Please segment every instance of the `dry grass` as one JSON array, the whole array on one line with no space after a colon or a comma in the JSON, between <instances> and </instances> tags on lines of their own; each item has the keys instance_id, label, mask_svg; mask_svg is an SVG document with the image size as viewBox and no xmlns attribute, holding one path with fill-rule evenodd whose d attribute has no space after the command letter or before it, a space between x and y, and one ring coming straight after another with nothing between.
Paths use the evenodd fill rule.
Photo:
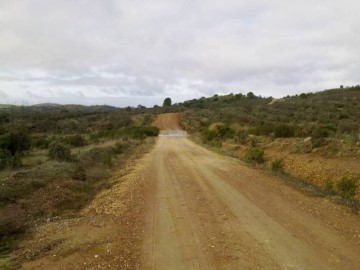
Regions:
<instances>
[{"instance_id":1,"label":"dry grass","mask_svg":"<svg viewBox=\"0 0 360 270\"><path fill-rule=\"evenodd\" d=\"M6 254L13 246L14 242L35 220L39 221L56 216L73 216L94 197L97 192L112 185L107 181L115 169L121 167L130 156L136 153L145 151L144 145L152 145L153 139L142 140L124 139L104 141L99 143L73 149L74 160L67 162L53 161L48 159L46 150L34 150L27 153L23 160L23 167L19 170L9 170L1 171L0 190L0 256ZM83 167L86 177L81 179L74 176L79 165Z\"/></svg>"}]
</instances>

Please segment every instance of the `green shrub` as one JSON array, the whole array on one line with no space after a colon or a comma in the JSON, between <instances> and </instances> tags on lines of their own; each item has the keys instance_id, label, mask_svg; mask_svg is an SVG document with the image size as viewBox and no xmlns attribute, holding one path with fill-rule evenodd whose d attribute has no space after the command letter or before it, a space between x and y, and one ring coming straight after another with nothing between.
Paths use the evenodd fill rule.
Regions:
<instances>
[{"instance_id":1,"label":"green shrub","mask_svg":"<svg viewBox=\"0 0 360 270\"><path fill-rule=\"evenodd\" d=\"M22 132L13 132L4 135L0 137L0 148L8 150L11 154L13 156L17 153L21 153L24 151L29 150L31 146L31 142L30 137L26 134Z\"/></svg>"},{"instance_id":2,"label":"green shrub","mask_svg":"<svg viewBox=\"0 0 360 270\"><path fill-rule=\"evenodd\" d=\"M121 142L117 142L115 145L114 149L114 153L116 154L120 154L124 153L125 149L126 149L126 145L125 144Z\"/></svg>"},{"instance_id":3,"label":"green shrub","mask_svg":"<svg viewBox=\"0 0 360 270\"><path fill-rule=\"evenodd\" d=\"M70 161L72 158L70 147L64 144L57 142L52 142L49 147L48 155L51 160L64 161Z\"/></svg>"},{"instance_id":4,"label":"green shrub","mask_svg":"<svg viewBox=\"0 0 360 270\"><path fill-rule=\"evenodd\" d=\"M131 132L135 138L138 137L142 138L143 137L155 137L159 135L159 128L150 126L146 127L135 127L129 130L133 131Z\"/></svg>"},{"instance_id":5,"label":"green shrub","mask_svg":"<svg viewBox=\"0 0 360 270\"><path fill-rule=\"evenodd\" d=\"M329 130L325 128L320 126L316 126L314 130L312 132L312 137L318 139L320 139L328 137L330 134Z\"/></svg>"},{"instance_id":6,"label":"green shrub","mask_svg":"<svg viewBox=\"0 0 360 270\"><path fill-rule=\"evenodd\" d=\"M22 164L20 154L17 153L13 156L11 156L10 152L6 150L2 149L0 149L0 170L2 170L6 168L7 167L14 168L18 168L22 166Z\"/></svg>"},{"instance_id":7,"label":"green shrub","mask_svg":"<svg viewBox=\"0 0 360 270\"><path fill-rule=\"evenodd\" d=\"M252 135L253 135L262 136L260 135L266 136L273 132L274 128L274 125L271 123L262 123L258 124L254 127L253 127L249 130Z\"/></svg>"},{"instance_id":8,"label":"green shrub","mask_svg":"<svg viewBox=\"0 0 360 270\"><path fill-rule=\"evenodd\" d=\"M9 165L11 164L11 159L12 159L11 155L9 151L5 149L1 149L0 147L0 170L4 169L5 168Z\"/></svg>"},{"instance_id":9,"label":"green shrub","mask_svg":"<svg viewBox=\"0 0 360 270\"><path fill-rule=\"evenodd\" d=\"M357 183L356 179L346 176L345 176L341 178L339 182L336 183L336 191L342 196L347 199L351 199L352 198L356 195L358 187L358 183Z\"/></svg>"},{"instance_id":10,"label":"green shrub","mask_svg":"<svg viewBox=\"0 0 360 270\"><path fill-rule=\"evenodd\" d=\"M250 138L249 136L248 142L251 147L257 147L257 146L259 142L258 138L253 136L251 136Z\"/></svg>"},{"instance_id":11,"label":"green shrub","mask_svg":"<svg viewBox=\"0 0 360 270\"><path fill-rule=\"evenodd\" d=\"M235 137L235 130L230 127L227 125L219 125L212 129L210 130L208 129L202 132L202 139L204 143L208 143L214 146L214 144L218 145L220 144L221 146L221 141Z\"/></svg>"},{"instance_id":12,"label":"green shrub","mask_svg":"<svg viewBox=\"0 0 360 270\"><path fill-rule=\"evenodd\" d=\"M31 141L32 142L32 146L41 149L48 149L49 145L50 145L51 141L47 136L41 136L39 137L33 137Z\"/></svg>"},{"instance_id":13,"label":"green shrub","mask_svg":"<svg viewBox=\"0 0 360 270\"><path fill-rule=\"evenodd\" d=\"M86 140L83 135L78 134L74 135L68 136L63 139L64 143L68 144L74 147L81 147L87 145Z\"/></svg>"},{"instance_id":14,"label":"green shrub","mask_svg":"<svg viewBox=\"0 0 360 270\"><path fill-rule=\"evenodd\" d=\"M345 140L350 144L352 145L356 145L360 140L360 132L352 132L352 133L347 136L346 136Z\"/></svg>"},{"instance_id":15,"label":"green shrub","mask_svg":"<svg viewBox=\"0 0 360 270\"><path fill-rule=\"evenodd\" d=\"M75 168L72 175L72 178L75 180L85 181L87 177L86 174L84 167L80 164L76 164Z\"/></svg>"},{"instance_id":16,"label":"green shrub","mask_svg":"<svg viewBox=\"0 0 360 270\"><path fill-rule=\"evenodd\" d=\"M232 128L227 125L221 125L217 127L216 130L217 137L221 138L222 139L233 138L235 134L235 132Z\"/></svg>"},{"instance_id":17,"label":"green shrub","mask_svg":"<svg viewBox=\"0 0 360 270\"><path fill-rule=\"evenodd\" d=\"M257 125L254 128L250 129L250 130L253 135L256 135L261 136L259 135L266 136L273 134L277 138L282 138L293 137L295 134L295 127L284 123L275 123L265 122Z\"/></svg>"},{"instance_id":18,"label":"green shrub","mask_svg":"<svg viewBox=\"0 0 360 270\"><path fill-rule=\"evenodd\" d=\"M261 149L256 147L252 147L247 150L244 155L244 159L249 162L259 163L258 164L264 163L264 151Z\"/></svg>"},{"instance_id":19,"label":"green shrub","mask_svg":"<svg viewBox=\"0 0 360 270\"><path fill-rule=\"evenodd\" d=\"M21 159L20 154L16 153L11 159L11 163L10 164L11 168L20 168L22 166L22 162Z\"/></svg>"},{"instance_id":20,"label":"green shrub","mask_svg":"<svg viewBox=\"0 0 360 270\"><path fill-rule=\"evenodd\" d=\"M213 130L205 130L202 135L202 140L205 144L206 143L210 142L216 139L217 137L217 135L215 131Z\"/></svg>"},{"instance_id":21,"label":"green shrub","mask_svg":"<svg viewBox=\"0 0 360 270\"><path fill-rule=\"evenodd\" d=\"M82 157L84 162L86 162L92 164L104 164L110 167L112 166L112 156L114 153L114 148L110 147L95 147L84 153Z\"/></svg>"},{"instance_id":22,"label":"green shrub","mask_svg":"<svg viewBox=\"0 0 360 270\"><path fill-rule=\"evenodd\" d=\"M331 180L326 180L324 183L324 187L326 190L332 192L330 191L334 191L334 182Z\"/></svg>"},{"instance_id":23,"label":"green shrub","mask_svg":"<svg viewBox=\"0 0 360 270\"><path fill-rule=\"evenodd\" d=\"M235 138L236 136L236 141L242 144L246 144L247 140L249 136L248 131L243 129L237 132Z\"/></svg>"},{"instance_id":24,"label":"green shrub","mask_svg":"<svg viewBox=\"0 0 360 270\"><path fill-rule=\"evenodd\" d=\"M3 240L3 238L11 237L20 233L24 232L25 228L26 217L24 217L22 212L19 212L21 213L7 211L5 210L0 217L0 240Z\"/></svg>"},{"instance_id":25,"label":"green shrub","mask_svg":"<svg viewBox=\"0 0 360 270\"><path fill-rule=\"evenodd\" d=\"M113 139L126 137L127 136L136 139L143 139L147 137L156 136L158 136L160 130L156 127L148 126L150 127L133 127L125 128L118 130L103 130L91 135L91 139L94 140L100 138L113 138Z\"/></svg>"},{"instance_id":26,"label":"green shrub","mask_svg":"<svg viewBox=\"0 0 360 270\"><path fill-rule=\"evenodd\" d=\"M274 129L274 133L276 138L284 138L293 137L295 133L295 129L294 127L287 124L282 123L280 124L275 125Z\"/></svg>"},{"instance_id":27,"label":"green shrub","mask_svg":"<svg viewBox=\"0 0 360 270\"><path fill-rule=\"evenodd\" d=\"M10 122L10 114L6 112L1 112L0 115L0 124L2 125Z\"/></svg>"},{"instance_id":28,"label":"green shrub","mask_svg":"<svg viewBox=\"0 0 360 270\"><path fill-rule=\"evenodd\" d=\"M312 138L311 143L312 148L315 149L313 148L318 148L323 146L327 143L326 142L325 138Z\"/></svg>"},{"instance_id":29,"label":"green shrub","mask_svg":"<svg viewBox=\"0 0 360 270\"><path fill-rule=\"evenodd\" d=\"M277 172L281 172L283 171L284 163L282 159L276 159L272 161L271 164L271 168L272 170Z\"/></svg>"}]
</instances>

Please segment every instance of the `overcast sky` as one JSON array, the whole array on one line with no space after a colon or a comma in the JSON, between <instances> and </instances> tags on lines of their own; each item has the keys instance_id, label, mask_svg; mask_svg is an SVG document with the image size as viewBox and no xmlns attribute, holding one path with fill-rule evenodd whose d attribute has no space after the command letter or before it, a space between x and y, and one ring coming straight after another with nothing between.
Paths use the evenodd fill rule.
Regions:
<instances>
[{"instance_id":1,"label":"overcast sky","mask_svg":"<svg viewBox=\"0 0 360 270\"><path fill-rule=\"evenodd\" d=\"M0 103L14 103L21 105L47 102L93 104L106 104L121 106L142 104L148 106L160 104L167 95L176 101L210 95L253 91L257 95L280 97L285 95L326 89L343 85L357 85L360 81L360 1L356 0L228 0L30 0L0 0Z\"/></svg>"}]
</instances>

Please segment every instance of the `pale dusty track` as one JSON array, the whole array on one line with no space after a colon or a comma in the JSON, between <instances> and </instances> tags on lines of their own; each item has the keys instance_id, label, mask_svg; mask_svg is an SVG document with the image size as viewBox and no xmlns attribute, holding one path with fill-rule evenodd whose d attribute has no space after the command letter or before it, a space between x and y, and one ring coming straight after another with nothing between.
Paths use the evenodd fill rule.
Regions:
<instances>
[{"instance_id":1,"label":"pale dusty track","mask_svg":"<svg viewBox=\"0 0 360 270\"><path fill-rule=\"evenodd\" d=\"M158 115L158 116L154 122L153 125L158 127L161 130L180 130L181 128L179 123L180 119L180 113L166 113L168 114L164 114Z\"/></svg>"},{"instance_id":2,"label":"pale dusty track","mask_svg":"<svg viewBox=\"0 0 360 270\"><path fill-rule=\"evenodd\" d=\"M153 152L148 176L157 181L157 189L149 216L147 252L144 269L360 269L359 243L360 237L359 224L360 218L345 208L337 206L323 198L312 198L290 187L273 177L248 167L237 160L219 155L195 144L187 138L160 138ZM166 114L164 121L170 121L172 114Z\"/></svg>"},{"instance_id":3,"label":"pale dusty track","mask_svg":"<svg viewBox=\"0 0 360 270\"><path fill-rule=\"evenodd\" d=\"M157 192L150 217L148 255L148 263L143 269L356 269L360 266L359 247L359 218L341 207L336 206L322 198L311 198L260 172L255 171L228 157L223 157L202 148L185 138L160 138L154 151L149 177L157 178Z\"/></svg>"},{"instance_id":4,"label":"pale dusty track","mask_svg":"<svg viewBox=\"0 0 360 270\"><path fill-rule=\"evenodd\" d=\"M345 207L334 204L325 198L311 197L291 187L275 177L250 167L235 159L219 155L196 144L187 138L160 137L152 151L139 161L141 166L130 174L132 181L128 185L133 195L127 196L129 204L113 204L112 213L120 205L127 208L128 227L137 229L121 229L124 223L112 217L111 230L102 241L113 245L112 254L94 259L92 254L86 253L80 249L66 258L47 261L48 269L64 269L71 264L74 269L155 269L159 270L222 269L360 269L360 218ZM167 114L159 116L158 123L162 123L161 128L173 129L178 127L179 115ZM111 190L93 202L98 205L97 201L116 200L122 200L125 195L114 194ZM107 205L104 201L101 205L102 211L106 211ZM102 218L103 230L106 230L106 218ZM87 267L83 266L82 257L87 258ZM126 249L129 255L115 253ZM133 181L139 188L130 188ZM122 257L117 262L113 257ZM36 267L23 267L28 270ZM131 262L125 266L124 261ZM118 228L114 227L118 221ZM70 260L71 256L77 259ZM131 256L128 261L126 256Z\"/></svg>"}]
</instances>

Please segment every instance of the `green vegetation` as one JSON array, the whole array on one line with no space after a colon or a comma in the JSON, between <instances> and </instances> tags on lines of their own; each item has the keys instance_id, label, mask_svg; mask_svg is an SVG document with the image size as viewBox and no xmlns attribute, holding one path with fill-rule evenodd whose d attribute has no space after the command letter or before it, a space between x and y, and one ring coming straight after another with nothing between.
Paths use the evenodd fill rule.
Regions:
<instances>
[{"instance_id":1,"label":"green vegetation","mask_svg":"<svg viewBox=\"0 0 360 270\"><path fill-rule=\"evenodd\" d=\"M217 145L219 144L226 139L231 138L235 135L235 130L232 129L232 128L227 125L217 124L219 125L214 125L211 129L207 130L204 130L202 136L203 142L208 143L212 145Z\"/></svg>"},{"instance_id":2,"label":"green vegetation","mask_svg":"<svg viewBox=\"0 0 360 270\"><path fill-rule=\"evenodd\" d=\"M73 147L81 147L87 145L87 141L86 141L85 137L79 134L74 134L76 135L72 135L62 138L62 140L64 143L69 145Z\"/></svg>"},{"instance_id":3,"label":"green vegetation","mask_svg":"<svg viewBox=\"0 0 360 270\"><path fill-rule=\"evenodd\" d=\"M284 163L282 159L276 159L272 161L271 164L271 169L276 172L283 172Z\"/></svg>"},{"instance_id":4,"label":"green vegetation","mask_svg":"<svg viewBox=\"0 0 360 270\"><path fill-rule=\"evenodd\" d=\"M148 126L143 126L141 127L131 127L119 129L109 130L103 130L93 134L90 136L92 140L95 140L101 138L108 138L115 139L125 137L127 137L135 139L143 139L147 137L151 137L158 136L160 130L156 127Z\"/></svg>"},{"instance_id":5,"label":"green vegetation","mask_svg":"<svg viewBox=\"0 0 360 270\"><path fill-rule=\"evenodd\" d=\"M163 103L163 107L170 106L171 106L172 102L171 98L167 97L168 98L165 98Z\"/></svg>"},{"instance_id":6,"label":"green vegetation","mask_svg":"<svg viewBox=\"0 0 360 270\"><path fill-rule=\"evenodd\" d=\"M123 165L129 157L153 141L147 138L157 136L159 132L159 128L148 126L152 120L151 113L146 113L146 108L141 105L137 108L121 109L105 106L94 106L90 107L71 105L68 106L10 107L0 108L0 266L4 267L8 264L8 260L1 261L13 246L15 240L28 229L35 220L39 221L58 216L73 216L100 190L109 187L110 183L107 179L113 174L115 168Z\"/></svg>"},{"instance_id":7,"label":"green vegetation","mask_svg":"<svg viewBox=\"0 0 360 270\"><path fill-rule=\"evenodd\" d=\"M264 152L263 150L256 147L252 147L247 150L244 155L244 159L249 162L258 163L256 164L261 164L265 162L264 157Z\"/></svg>"},{"instance_id":8,"label":"green vegetation","mask_svg":"<svg viewBox=\"0 0 360 270\"><path fill-rule=\"evenodd\" d=\"M310 137L314 138L314 148L323 146L328 138L333 138L344 139L351 135L357 143L359 139L360 99L360 86L356 86L342 89L334 89L316 93L310 93L292 96L288 96L282 99L275 100L270 97L263 97L255 96L251 91L247 95L239 94L231 94L223 96L214 95L213 97L196 99L177 104L179 110L186 110L183 117L183 125L190 133L202 133L214 123L222 123L228 126L238 125L242 130L246 130L249 134L257 136L265 136L275 138L305 138Z\"/></svg>"},{"instance_id":9,"label":"green vegetation","mask_svg":"<svg viewBox=\"0 0 360 270\"><path fill-rule=\"evenodd\" d=\"M257 96L252 91L246 94L236 93L221 96L217 95L190 100L171 106L179 111L183 111L181 124L188 133L195 137L201 139L202 143L215 147L220 147L236 156L243 157L246 161L257 164L265 162L263 151L267 151L267 155L280 153L288 155L304 154L315 155L333 159L342 158L352 158L356 159L360 157L360 85L350 87L342 87L315 93L303 93L299 95L289 96L279 99ZM324 182L323 187L332 193L340 195L346 199L358 198L357 185L354 181L340 180L339 182L335 181ZM285 158L281 160L276 159L269 162L271 170L288 174L292 172L284 172L284 164L289 160ZM333 175L316 175L317 179L310 179L315 175L311 171L307 174L300 173L295 166L291 169L302 177L311 176L306 181L313 181L322 180ZM299 161L296 165L303 166L302 159L292 156ZM358 179L360 173L356 172L354 176ZM310 165L309 170L314 170Z\"/></svg>"},{"instance_id":10,"label":"green vegetation","mask_svg":"<svg viewBox=\"0 0 360 270\"><path fill-rule=\"evenodd\" d=\"M49 148L48 155L51 160L64 161L71 161L72 158L71 153L70 147L67 146L58 142L55 142L51 143Z\"/></svg>"},{"instance_id":11,"label":"green vegetation","mask_svg":"<svg viewBox=\"0 0 360 270\"><path fill-rule=\"evenodd\" d=\"M325 181L324 186L325 190L329 191L330 192L334 192L334 183L333 181L328 179L328 180Z\"/></svg>"},{"instance_id":12,"label":"green vegetation","mask_svg":"<svg viewBox=\"0 0 360 270\"><path fill-rule=\"evenodd\" d=\"M325 181L324 186L323 186L328 192L341 195L344 198L350 200L354 199L357 193L359 185L358 180L355 178L347 175L342 177L335 183L335 185L333 180L329 180Z\"/></svg>"},{"instance_id":13,"label":"green vegetation","mask_svg":"<svg viewBox=\"0 0 360 270\"><path fill-rule=\"evenodd\" d=\"M335 190L342 196L347 199L351 199L354 198L357 192L358 186L357 180L353 178L346 176L344 176L336 183Z\"/></svg>"},{"instance_id":14,"label":"green vegetation","mask_svg":"<svg viewBox=\"0 0 360 270\"><path fill-rule=\"evenodd\" d=\"M20 154L25 151L30 149L31 144L29 136L22 132L11 132L5 134L0 137L0 146L4 151L8 151L11 155L11 156L15 156L15 154Z\"/></svg>"}]
</instances>

